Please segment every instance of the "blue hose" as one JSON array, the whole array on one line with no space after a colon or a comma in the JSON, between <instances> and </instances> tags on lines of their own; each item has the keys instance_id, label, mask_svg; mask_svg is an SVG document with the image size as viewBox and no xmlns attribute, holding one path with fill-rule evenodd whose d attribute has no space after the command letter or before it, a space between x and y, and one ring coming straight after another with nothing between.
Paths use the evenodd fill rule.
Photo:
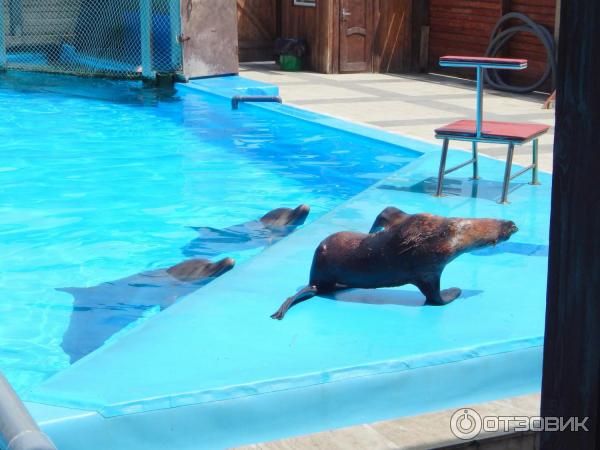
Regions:
<instances>
[{"instance_id":1,"label":"blue hose","mask_svg":"<svg viewBox=\"0 0 600 450\"><path fill-rule=\"evenodd\" d=\"M497 69L487 69L484 74L484 78L488 85L498 90L516 93L528 93L537 90L552 76L552 86L555 86L556 63L554 38L546 28L538 24L525 15L520 13L508 13L499 20L491 33L490 42L486 51L485 56L490 57L496 57L500 51L517 33L524 32L532 33L539 38L546 50L547 56L547 66L542 76L535 83L525 86L517 86L508 84L500 75ZM502 30L504 24L511 20L519 20L524 24L512 26Z\"/></svg>"}]
</instances>

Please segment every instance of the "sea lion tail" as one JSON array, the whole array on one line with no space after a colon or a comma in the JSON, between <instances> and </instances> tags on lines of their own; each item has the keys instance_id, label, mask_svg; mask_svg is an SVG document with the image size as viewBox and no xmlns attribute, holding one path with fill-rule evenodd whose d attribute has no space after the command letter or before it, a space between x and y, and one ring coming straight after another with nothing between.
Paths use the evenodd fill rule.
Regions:
<instances>
[{"instance_id":1,"label":"sea lion tail","mask_svg":"<svg viewBox=\"0 0 600 450\"><path fill-rule=\"evenodd\" d=\"M294 295L286 299L279 309L275 313L271 315L271 318L279 320L282 320L289 309L296 304L303 301L313 297L317 294L318 290L316 286L306 286L299 291Z\"/></svg>"}]
</instances>

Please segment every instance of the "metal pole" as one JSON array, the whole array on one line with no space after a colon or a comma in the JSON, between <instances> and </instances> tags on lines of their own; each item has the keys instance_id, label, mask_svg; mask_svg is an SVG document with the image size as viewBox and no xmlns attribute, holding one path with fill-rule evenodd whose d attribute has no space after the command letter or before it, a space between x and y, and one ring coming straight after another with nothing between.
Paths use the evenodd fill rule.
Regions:
<instances>
[{"instance_id":1,"label":"metal pole","mask_svg":"<svg viewBox=\"0 0 600 450\"><path fill-rule=\"evenodd\" d=\"M482 67L478 65L476 69L477 75L477 81L476 118L476 137L479 138L481 137L482 123L483 101L483 86Z\"/></svg>"},{"instance_id":2,"label":"metal pole","mask_svg":"<svg viewBox=\"0 0 600 450\"><path fill-rule=\"evenodd\" d=\"M39 428L31 416L18 396L12 388L4 376L0 373L0 445L8 450L56 450L56 448L49 439Z\"/></svg>"},{"instance_id":3,"label":"metal pole","mask_svg":"<svg viewBox=\"0 0 600 450\"><path fill-rule=\"evenodd\" d=\"M444 138L443 143L442 152L439 171L437 188L435 196L440 197L442 196L444 176L448 150L449 140Z\"/></svg>"},{"instance_id":4,"label":"metal pole","mask_svg":"<svg viewBox=\"0 0 600 450\"><path fill-rule=\"evenodd\" d=\"M4 0L0 0L0 70L5 69L7 61L6 55L5 36L5 17Z\"/></svg>"},{"instance_id":5,"label":"metal pole","mask_svg":"<svg viewBox=\"0 0 600 450\"><path fill-rule=\"evenodd\" d=\"M480 177L479 178L478 161L478 145L477 141L473 141L472 144L473 167L473 179L477 181Z\"/></svg>"},{"instance_id":6,"label":"metal pole","mask_svg":"<svg viewBox=\"0 0 600 450\"><path fill-rule=\"evenodd\" d=\"M539 185L540 184L538 174L538 159L539 157L538 152L539 154L538 145L538 140L537 138L533 140L532 166L532 182L531 184L535 185Z\"/></svg>"},{"instance_id":7,"label":"metal pole","mask_svg":"<svg viewBox=\"0 0 600 450\"><path fill-rule=\"evenodd\" d=\"M142 78L149 79L153 78L152 63L152 21L151 6L152 0L140 0L140 36L141 54Z\"/></svg>"},{"instance_id":8,"label":"metal pole","mask_svg":"<svg viewBox=\"0 0 600 450\"><path fill-rule=\"evenodd\" d=\"M514 150L514 144L509 142L507 157L505 172L502 191L502 197L500 203L504 204L508 204L508 194L509 186L511 178L511 173L512 165Z\"/></svg>"},{"instance_id":9,"label":"metal pole","mask_svg":"<svg viewBox=\"0 0 600 450\"><path fill-rule=\"evenodd\" d=\"M182 47L178 40L181 30L180 4L179 0L169 0L170 37L169 37L171 44L170 48L171 66L171 71L177 71L181 66L181 57Z\"/></svg>"}]
</instances>

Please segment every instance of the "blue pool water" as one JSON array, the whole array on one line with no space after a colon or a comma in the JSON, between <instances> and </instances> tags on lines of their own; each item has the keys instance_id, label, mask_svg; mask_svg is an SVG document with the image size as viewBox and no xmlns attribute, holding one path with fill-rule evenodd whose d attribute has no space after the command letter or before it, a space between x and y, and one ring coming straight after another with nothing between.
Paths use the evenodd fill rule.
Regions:
<instances>
[{"instance_id":1,"label":"blue pool water","mask_svg":"<svg viewBox=\"0 0 600 450\"><path fill-rule=\"evenodd\" d=\"M182 89L178 91L146 90L132 83L8 73L0 78L0 242L1 250L0 269L0 368L22 394L71 364L60 345L72 312L73 297L55 288L92 286L152 269L166 267L184 260L180 249L197 236L191 226L225 227L256 219L272 208L308 203L312 208L309 222L411 161L417 154L413 151L363 138L249 106L232 113L227 100ZM229 255L240 264L262 250L256 249Z\"/></svg>"}]
</instances>

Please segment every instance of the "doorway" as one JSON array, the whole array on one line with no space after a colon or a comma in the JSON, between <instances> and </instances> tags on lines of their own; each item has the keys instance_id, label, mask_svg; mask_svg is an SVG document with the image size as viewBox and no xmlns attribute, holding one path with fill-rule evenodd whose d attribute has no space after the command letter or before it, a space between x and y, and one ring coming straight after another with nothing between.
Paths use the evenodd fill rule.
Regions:
<instances>
[{"instance_id":1,"label":"doorway","mask_svg":"<svg viewBox=\"0 0 600 450\"><path fill-rule=\"evenodd\" d=\"M373 0L340 0L340 7L339 18L340 22L339 35L339 70L342 73L357 72L368 72L372 71L373 55L373 50L372 46L373 38Z\"/></svg>"}]
</instances>

